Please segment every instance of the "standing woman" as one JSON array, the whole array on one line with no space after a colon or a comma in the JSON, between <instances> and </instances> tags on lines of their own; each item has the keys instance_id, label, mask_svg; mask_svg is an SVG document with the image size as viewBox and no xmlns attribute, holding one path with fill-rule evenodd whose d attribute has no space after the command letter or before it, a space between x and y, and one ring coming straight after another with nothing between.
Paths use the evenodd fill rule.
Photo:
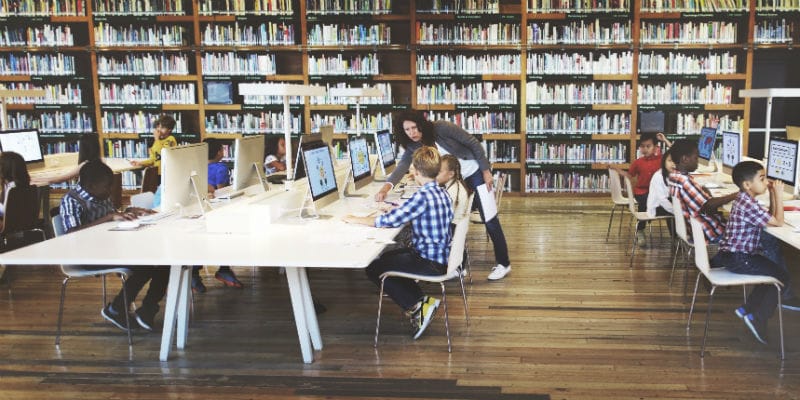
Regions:
<instances>
[{"instance_id":1,"label":"standing woman","mask_svg":"<svg viewBox=\"0 0 800 400\"><path fill-rule=\"evenodd\" d=\"M383 201L388 193L408 171L414 151L424 145L435 146L441 154L451 154L459 159L462 173L466 184L474 192L478 186L485 184L488 191L492 191L493 179L489 162L481 145L472 135L456 125L446 121L428 121L421 112L409 110L398 113L393 119L393 127L395 139L405 150L394 172L387 178L387 182L374 197L378 201ZM488 276L488 280L498 280L503 278L510 272L511 268L506 240L497 214L486 222L480 196L474 196L488 234L492 240L497 264ZM494 198L488 195L488 200L494 202Z\"/></svg>"}]
</instances>

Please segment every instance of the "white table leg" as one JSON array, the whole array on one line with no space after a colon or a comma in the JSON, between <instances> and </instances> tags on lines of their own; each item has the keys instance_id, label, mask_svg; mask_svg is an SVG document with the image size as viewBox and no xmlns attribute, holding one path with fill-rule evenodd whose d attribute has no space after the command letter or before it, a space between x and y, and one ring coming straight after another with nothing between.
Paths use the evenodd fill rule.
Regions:
<instances>
[{"instance_id":1,"label":"white table leg","mask_svg":"<svg viewBox=\"0 0 800 400\"><path fill-rule=\"evenodd\" d=\"M188 335L189 305L189 295L191 267L183 267L181 273L181 283L178 296L177 317L177 349L184 349Z\"/></svg>"},{"instance_id":2,"label":"white table leg","mask_svg":"<svg viewBox=\"0 0 800 400\"><path fill-rule=\"evenodd\" d=\"M162 334L161 348L159 357L161 361L167 361L168 359L176 326L176 314L178 302L178 298L181 285L182 269L182 265L171 265L164 315L164 324Z\"/></svg>"},{"instance_id":3,"label":"white table leg","mask_svg":"<svg viewBox=\"0 0 800 400\"><path fill-rule=\"evenodd\" d=\"M285 269L292 306L298 334L298 339L300 344L302 356L305 363L313 363L313 356L307 323L306 314L304 308L304 298L302 285L299 271L301 268L286 267Z\"/></svg>"},{"instance_id":4,"label":"white table leg","mask_svg":"<svg viewBox=\"0 0 800 400\"><path fill-rule=\"evenodd\" d=\"M306 321L313 348L320 351L323 347L320 331L311 293L310 286L308 282L307 273L305 268L298 268L299 275L303 296L304 309L306 316Z\"/></svg>"}]
</instances>

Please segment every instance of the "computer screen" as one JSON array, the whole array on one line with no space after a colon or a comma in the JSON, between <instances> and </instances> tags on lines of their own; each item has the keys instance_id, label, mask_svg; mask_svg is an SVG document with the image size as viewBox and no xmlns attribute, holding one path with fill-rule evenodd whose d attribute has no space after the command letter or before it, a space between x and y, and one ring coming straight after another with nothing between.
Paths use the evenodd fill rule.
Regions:
<instances>
[{"instance_id":1,"label":"computer screen","mask_svg":"<svg viewBox=\"0 0 800 400\"><path fill-rule=\"evenodd\" d=\"M30 129L26 130L20 130L0 131L0 151L15 152L21 155L28 165L28 169L32 168L32 164L41 164L42 168L44 165L44 158L40 144L39 137L39 133L37 129Z\"/></svg>"},{"instance_id":2,"label":"computer screen","mask_svg":"<svg viewBox=\"0 0 800 400\"><path fill-rule=\"evenodd\" d=\"M639 129L639 133L657 133L665 131L665 116L664 111L640 111L638 121Z\"/></svg>"},{"instance_id":3,"label":"computer screen","mask_svg":"<svg viewBox=\"0 0 800 400\"><path fill-rule=\"evenodd\" d=\"M260 184L263 186L262 164L265 157L265 138L262 134L235 139L234 148L233 189L233 190L238 191L253 185Z\"/></svg>"},{"instance_id":4,"label":"computer screen","mask_svg":"<svg viewBox=\"0 0 800 400\"><path fill-rule=\"evenodd\" d=\"M769 148L767 164L767 178L780 180L791 186L795 186L797 174L798 142L796 141L785 139L771 138L769 144Z\"/></svg>"},{"instance_id":5,"label":"computer screen","mask_svg":"<svg viewBox=\"0 0 800 400\"><path fill-rule=\"evenodd\" d=\"M295 159L294 160L294 180L298 180L302 178L306 177L306 174L303 162L302 161L302 149L304 144L312 143L317 142L323 142L322 135L320 134L309 134L307 135L301 135L300 138ZM289 151L288 146L287 147L287 151Z\"/></svg>"},{"instance_id":6,"label":"computer screen","mask_svg":"<svg viewBox=\"0 0 800 400\"><path fill-rule=\"evenodd\" d=\"M357 182L371 175L371 171L367 141L365 136L350 136L348 139L348 151L351 162L353 178L355 182Z\"/></svg>"},{"instance_id":7,"label":"computer screen","mask_svg":"<svg viewBox=\"0 0 800 400\"><path fill-rule=\"evenodd\" d=\"M741 135L737 132L723 131L722 136L722 160L723 166L732 168L740 162L741 154Z\"/></svg>"},{"instance_id":8,"label":"computer screen","mask_svg":"<svg viewBox=\"0 0 800 400\"><path fill-rule=\"evenodd\" d=\"M205 100L206 104L233 104L232 82L228 81L205 81L204 84Z\"/></svg>"},{"instance_id":9,"label":"computer screen","mask_svg":"<svg viewBox=\"0 0 800 400\"><path fill-rule=\"evenodd\" d=\"M698 153L699 157L706 160L710 160L713 154L714 146L716 138L716 128L705 127L701 129L700 138L698 142Z\"/></svg>"},{"instance_id":10,"label":"computer screen","mask_svg":"<svg viewBox=\"0 0 800 400\"><path fill-rule=\"evenodd\" d=\"M162 169L161 182L161 211L169 211L178 208L198 204L202 212L208 189L208 143L197 143L161 149L161 165Z\"/></svg>"},{"instance_id":11,"label":"computer screen","mask_svg":"<svg viewBox=\"0 0 800 400\"><path fill-rule=\"evenodd\" d=\"M316 142L304 143L302 147L302 155L312 199L317 207L323 207L338 198L338 190L333 163L327 144L321 141Z\"/></svg>"},{"instance_id":12,"label":"computer screen","mask_svg":"<svg viewBox=\"0 0 800 400\"><path fill-rule=\"evenodd\" d=\"M376 137L377 147L381 165L386 169L396 164L394 149L394 146L392 142L392 136L390 130L382 130L377 132ZM386 171L387 175L390 172Z\"/></svg>"}]
</instances>

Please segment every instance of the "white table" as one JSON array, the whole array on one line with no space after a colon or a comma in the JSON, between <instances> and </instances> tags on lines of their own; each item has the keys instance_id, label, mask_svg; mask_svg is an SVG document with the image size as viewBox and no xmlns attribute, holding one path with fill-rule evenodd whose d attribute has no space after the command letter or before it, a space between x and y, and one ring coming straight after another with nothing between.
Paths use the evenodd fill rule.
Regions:
<instances>
[{"instance_id":1,"label":"white table","mask_svg":"<svg viewBox=\"0 0 800 400\"><path fill-rule=\"evenodd\" d=\"M263 230L253 233L211 233L207 231L204 219L166 218L157 224L133 231L108 231L117 225L113 222L86 229L2 254L2 264L13 265L81 264L98 265L171 265L165 308L160 360L167 361L176 334L178 349L185 348L188 332L188 314L191 265L228 265L262 267L285 267L289 290L303 361L307 363L313 362L312 348L319 351L323 347L305 268L365 268L391 241L400 229L382 229L346 224L338 218L352 211L363 199L343 199L322 210L321 214L332 214L335 218L325 219L301 220L294 217L263 226ZM240 200L237 207L257 206L264 203L272 204L290 193L268 193Z\"/></svg>"}]
</instances>

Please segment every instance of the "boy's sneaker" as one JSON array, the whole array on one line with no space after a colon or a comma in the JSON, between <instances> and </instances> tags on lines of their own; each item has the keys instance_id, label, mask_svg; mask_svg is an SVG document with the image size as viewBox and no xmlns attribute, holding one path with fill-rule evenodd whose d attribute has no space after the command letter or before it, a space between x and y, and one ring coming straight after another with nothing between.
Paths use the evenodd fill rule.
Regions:
<instances>
[{"instance_id":1,"label":"boy's sneaker","mask_svg":"<svg viewBox=\"0 0 800 400\"><path fill-rule=\"evenodd\" d=\"M766 324L763 322L758 320L751 314L747 314L743 319L746 325L754 336L759 342L763 344L767 344L766 337Z\"/></svg>"},{"instance_id":2,"label":"boy's sneaker","mask_svg":"<svg viewBox=\"0 0 800 400\"><path fill-rule=\"evenodd\" d=\"M192 275L192 291L195 293L200 293L200 294L204 293L208 290L207 289L203 282L201 277L198 275Z\"/></svg>"},{"instance_id":3,"label":"boy's sneaker","mask_svg":"<svg viewBox=\"0 0 800 400\"><path fill-rule=\"evenodd\" d=\"M117 327L125 331L128 331L129 324L125 317L124 313L120 313L115 310L109 302L101 311L101 316L113 324Z\"/></svg>"},{"instance_id":4,"label":"boy's sneaker","mask_svg":"<svg viewBox=\"0 0 800 400\"><path fill-rule=\"evenodd\" d=\"M788 310L796 311L800 311L800 299L797 298L799 297L792 297L791 299L783 300L782 303L782 308Z\"/></svg>"},{"instance_id":5,"label":"boy's sneaker","mask_svg":"<svg viewBox=\"0 0 800 400\"><path fill-rule=\"evenodd\" d=\"M636 245L640 247L646 247L646 239L643 230L638 230L636 233Z\"/></svg>"},{"instance_id":6,"label":"boy's sneaker","mask_svg":"<svg viewBox=\"0 0 800 400\"><path fill-rule=\"evenodd\" d=\"M741 319L745 318L745 317L748 313L744 306L738 307L735 311L736 316Z\"/></svg>"},{"instance_id":7,"label":"boy's sneaker","mask_svg":"<svg viewBox=\"0 0 800 400\"><path fill-rule=\"evenodd\" d=\"M492 270L486 279L493 281L503 279L511 270L511 265L505 266L501 264L497 264Z\"/></svg>"},{"instance_id":8,"label":"boy's sneaker","mask_svg":"<svg viewBox=\"0 0 800 400\"><path fill-rule=\"evenodd\" d=\"M419 310L413 315L412 320L414 324L415 330L413 337L415 340L419 338L429 325L433 318L437 310L441 300L429 296L425 296L422 304Z\"/></svg>"},{"instance_id":9,"label":"boy's sneaker","mask_svg":"<svg viewBox=\"0 0 800 400\"><path fill-rule=\"evenodd\" d=\"M243 284L238 280L232 271L217 271L215 274L215 278L226 285L226 286L238 288L243 288Z\"/></svg>"},{"instance_id":10,"label":"boy's sneaker","mask_svg":"<svg viewBox=\"0 0 800 400\"><path fill-rule=\"evenodd\" d=\"M154 332L154 315L151 315L140 311L136 313L136 321L139 326L143 329L149 332Z\"/></svg>"}]
</instances>

